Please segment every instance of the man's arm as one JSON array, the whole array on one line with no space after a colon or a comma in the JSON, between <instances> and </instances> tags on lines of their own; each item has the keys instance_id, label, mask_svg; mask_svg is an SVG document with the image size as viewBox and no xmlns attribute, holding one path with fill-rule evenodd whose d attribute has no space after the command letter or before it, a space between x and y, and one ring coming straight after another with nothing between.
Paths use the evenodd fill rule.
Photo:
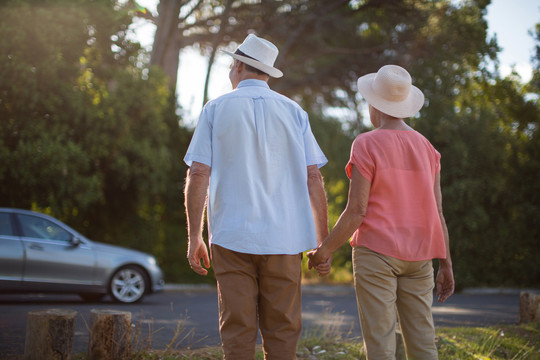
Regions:
<instances>
[{"instance_id":1,"label":"man's arm","mask_svg":"<svg viewBox=\"0 0 540 360\"><path fill-rule=\"evenodd\" d=\"M328 234L327 209L327 199L322 176L316 164L307 167L308 175L307 183L315 225L317 236L317 243L319 246Z\"/></svg>"},{"instance_id":2,"label":"man's arm","mask_svg":"<svg viewBox=\"0 0 540 360\"><path fill-rule=\"evenodd\" d=\"M207 275L208 271L205 268L210 268L210 261L207 247L202 237L203 231L203 219L207 193L211 169L209 166L197 162L193 162L187 173L185 191L185 205L187 218L188 234L188 252L187 256L191 267L197 274L203 275ZM201 263L201 258L204 266Z\"/></svg>"},{"instance_id":3,"label":"man's arm","mask_svg":"<svg viewBox=\"0 0 540 360\"><path fill-rule=\"evenodd\" d=\"M317 243L319 247L328 234L327 207L327 199L322 176L317 166L318 165L311 165L307 167L308 177L307 182L311 205L317 236ZM329 257L326 262L322 263L316 268L320 276L324 276L330 273L331 267L331 257Z\"/></svg>"},{"instance_id":4,"label":"man's arm","mask_svg":"<svg viewBox=\"0 0 540 360\"><path fill-rule=\"evenodd\" d=\"M452 264L449 241L449 234L443 213L442 202L442 193L440 183L440 174L436 174L434 189L435 197L443 232L446 250L446 259L439 259L439 268L436 281L437 289L438 301L442 303L443 302L454 293L454 289L455 285L454 281Z\"/></svg>"}]
</instances>

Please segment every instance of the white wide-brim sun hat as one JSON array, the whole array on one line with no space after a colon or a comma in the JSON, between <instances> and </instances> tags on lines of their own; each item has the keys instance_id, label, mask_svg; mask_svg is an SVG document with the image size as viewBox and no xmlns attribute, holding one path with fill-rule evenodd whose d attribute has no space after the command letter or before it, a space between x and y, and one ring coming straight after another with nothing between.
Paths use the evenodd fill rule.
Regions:
<instances>
[{"instance_id":1,"label":"white wide-brim sun hat","mask_svg":"<svg viewBox=\"0 0 540 360\"><path fill-rule=\"evenodd\" d=\"M267 40L260 38L253 34L249 34L236 50L236 51L240 51L247 56L245 56L225 50L221 50L236 59L266 73L267 74L275 78L279 78L283 76L283 72L273 66L274 64L279 52L277 48L274 44Z\"/></svg>"},{"instance_id":2,"label":"white wide-brim sun hat","mask_svg":"<svg viewBox=\"0 0 540 360\"><path fill-rule=\"evenodd\" d=\"M369 104L378 110L393 117L402 118L412 117L421 109L424 104L424 95L421 90L412 85L412 79L409 73L402 67L395 65L386 65L380 68L378 72L365 75L358 79L357 84L359 92Z\"/></svg>"}]
</instances>

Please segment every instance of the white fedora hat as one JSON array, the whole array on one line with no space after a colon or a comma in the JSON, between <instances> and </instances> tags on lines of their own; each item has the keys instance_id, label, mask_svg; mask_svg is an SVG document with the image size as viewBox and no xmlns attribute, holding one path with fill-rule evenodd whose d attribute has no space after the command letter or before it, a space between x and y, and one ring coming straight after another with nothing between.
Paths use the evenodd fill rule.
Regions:
<instances>
[{"instance_id":1,"label":"white fedora hat","mask_svg":"<svg viewBox=\"0 0 540 360\"><path fill-rule=\"evenodd\" d=\"M277 48L274 44L267 40L260 38L253 34L249 34L245 39L243 43L238 47L236 51L240 51L243 55L223 50L221 50L236 59L266 73L267 74L273 77L278 78L283 76L282 72L273 66L279 52Z\"/></svg>"},{"instance_id":2,"label":"white fedora hat","mask_svg":"<svg viewBox=\"0 0 540 360\"><path fill-rule=\"evenodd\" d=\"M386 65L380 68L378 72L365 75L359 78L357 82L359 92L370 105L382 112L395 117L401 118L412 117L421 109L424 103L424 95L421 90L412 85L412 80L410 74L402 67L395 65Z\"/></svg>"}]
</instances>

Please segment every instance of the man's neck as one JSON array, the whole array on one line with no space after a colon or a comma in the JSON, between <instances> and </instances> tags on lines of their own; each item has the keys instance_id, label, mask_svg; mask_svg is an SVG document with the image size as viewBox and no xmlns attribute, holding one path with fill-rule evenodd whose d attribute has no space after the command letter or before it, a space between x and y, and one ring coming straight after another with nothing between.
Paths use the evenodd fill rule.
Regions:
<instances>
[{"instance_id":1,"label":"man's neck","mask_svg":"<svg viewBox=\"0 0 540 360\"><path fill-rule=\"evenodd\" d=\"M251 79L255 80L259 80L263 81L268 82L269 78L269 76L265 75L260 75L249 72L246 72L241 76L240 81Z\"/></svg>"}]
</instances>

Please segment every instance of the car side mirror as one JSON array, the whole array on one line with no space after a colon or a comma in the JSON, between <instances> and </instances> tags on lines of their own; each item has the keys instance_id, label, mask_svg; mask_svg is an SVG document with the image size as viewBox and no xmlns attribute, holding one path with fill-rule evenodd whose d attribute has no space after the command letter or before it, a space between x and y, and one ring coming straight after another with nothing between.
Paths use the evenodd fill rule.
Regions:
<instances>
[{"instance_id":1,"label":"car side mirror","mask_svg":"<svg viewBox=\"0 0 540 360\"><path fill-rule=\"evenodd\" d=\"M71 240L72 245L74 246L78 246L82 243L79 237L75 236L73 236Z\"/></svg>"}]
</instances>

